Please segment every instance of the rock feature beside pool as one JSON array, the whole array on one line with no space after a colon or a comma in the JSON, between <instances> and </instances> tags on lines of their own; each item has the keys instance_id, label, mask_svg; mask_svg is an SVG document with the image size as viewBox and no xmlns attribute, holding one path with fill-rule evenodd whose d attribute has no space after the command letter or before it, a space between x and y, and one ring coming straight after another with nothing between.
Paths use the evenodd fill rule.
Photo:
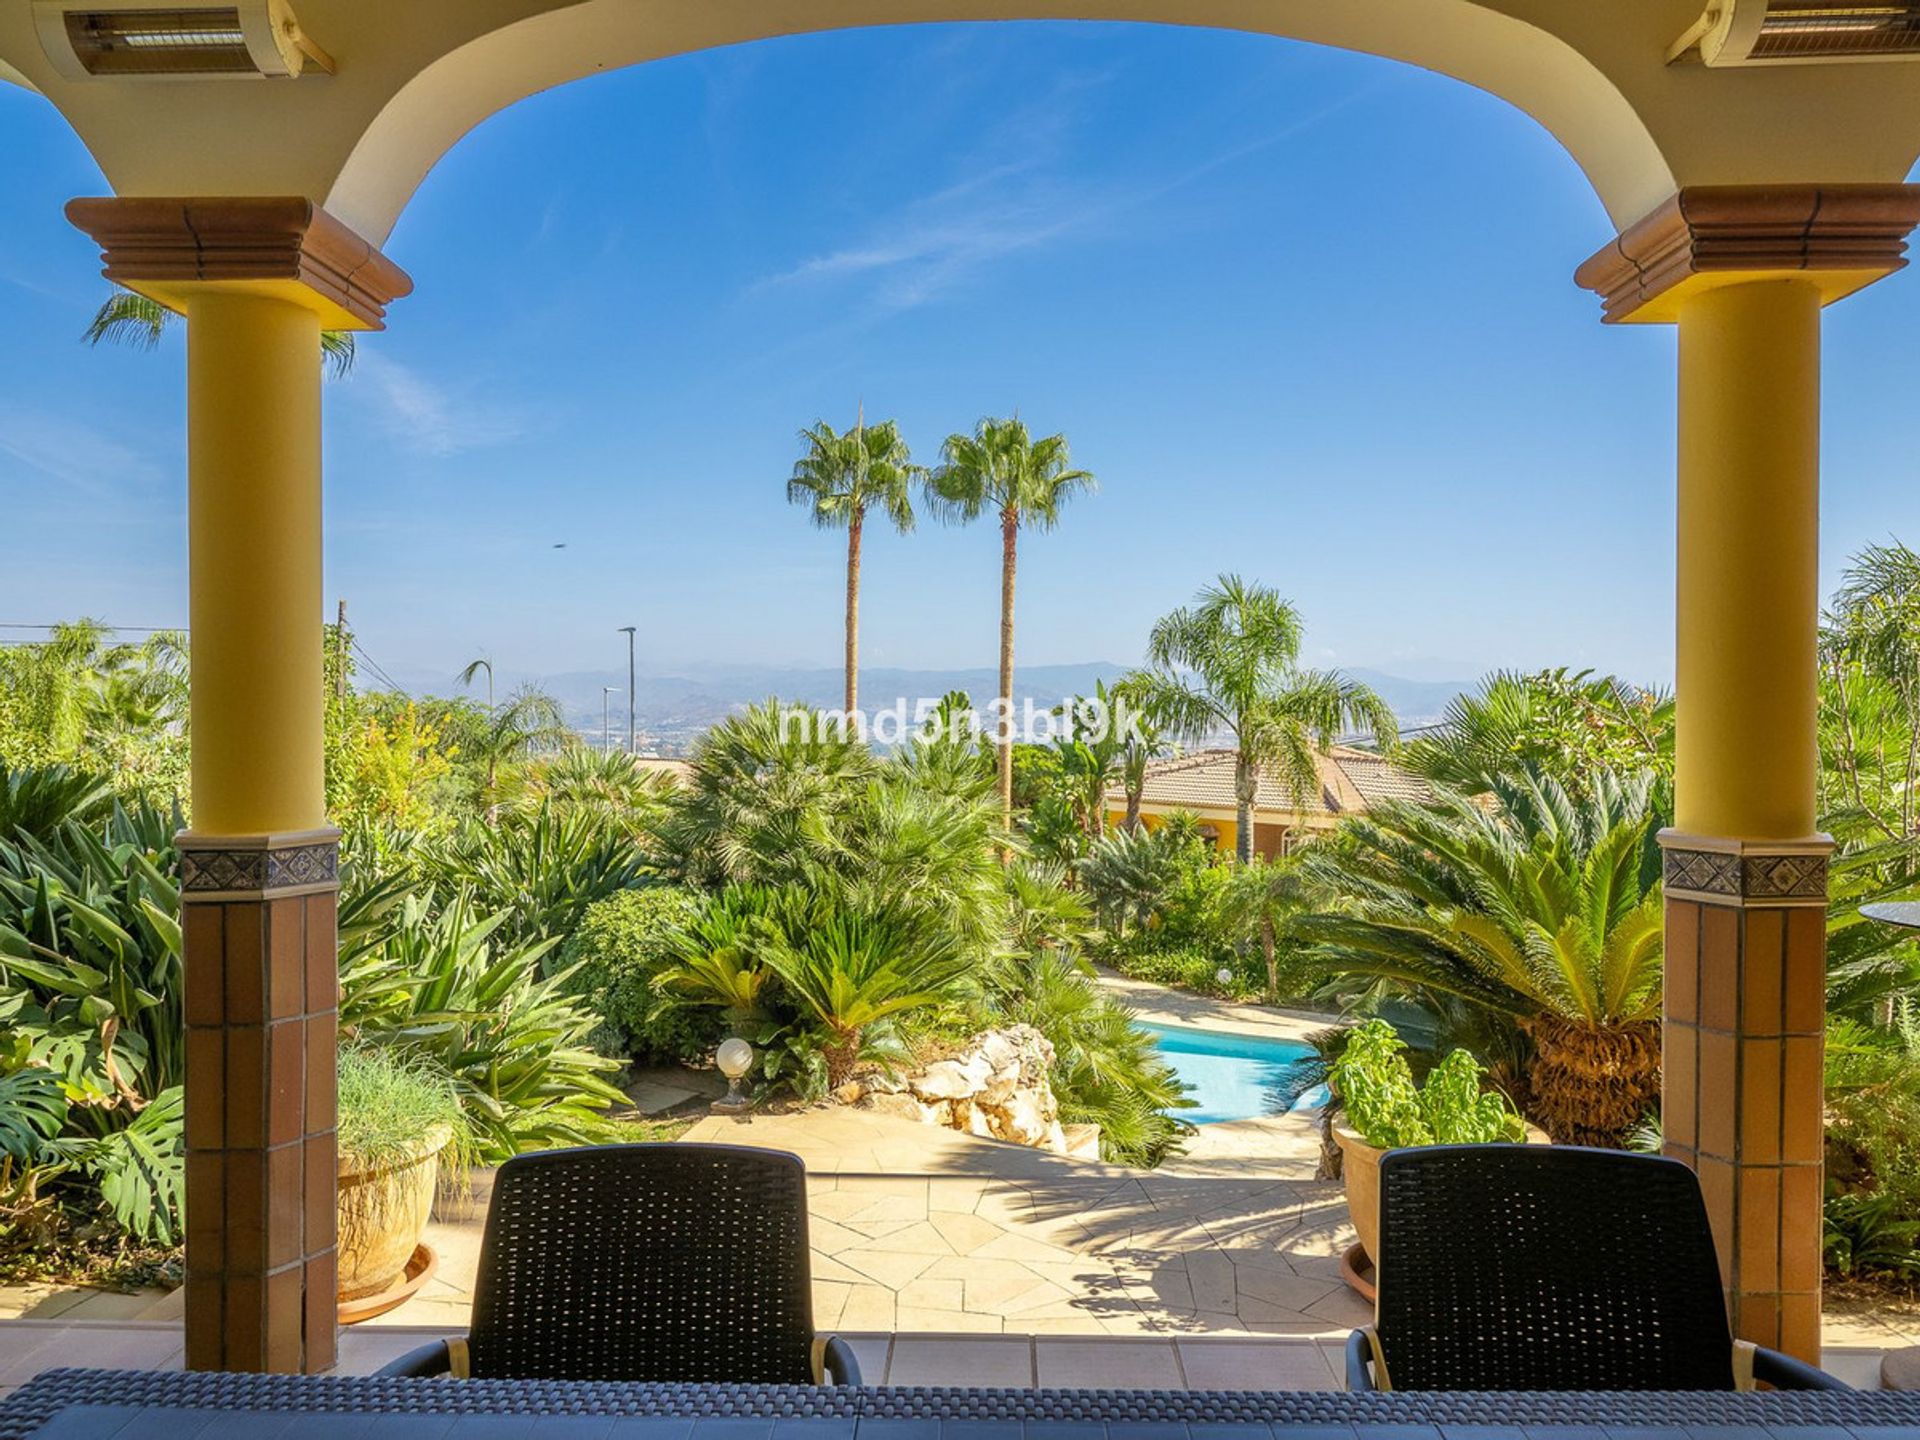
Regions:
<instances>
[{"instance_id":1,"label":"rock feature beside pool","mask_svg":"<svg viewBox=\"0 0 1920 1440\"><path fill-rule=\"evenodd\" d=\"M1024 1024L976 1034L959 1053L900 1077L872 1073L836 1090L835 1098L858 1108L1062 1154L1098 1158L1099 1129L1092 1125L1063 1126L1048 1077L1056 1056L1051 1043L1035 1028Z\"/></svg>"}]
</instances>

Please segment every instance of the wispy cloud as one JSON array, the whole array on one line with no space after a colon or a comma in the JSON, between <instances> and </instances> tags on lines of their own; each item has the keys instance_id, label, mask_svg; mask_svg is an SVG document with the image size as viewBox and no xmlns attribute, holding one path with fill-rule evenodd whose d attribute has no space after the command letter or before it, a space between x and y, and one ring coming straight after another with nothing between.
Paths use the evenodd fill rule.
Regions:
<instances>
[{"instance_id":1,"label":"wispy cloud","mask_svg":"<svg viewBox=\"0 0 1920 1440\"><path fill-rule=\"evenodd\" d=\"M42 476L93 498L105 499L125 492L130 483L143 486L157 481L163 472L150 455L104 435L89 421L6 405L0 408L0 455Z\"/></svg>"},{"instance_id":2,"label":"wispy cloud","mask_svg":"<svg viewBox=\"0 0 1920 1440\"><path fill-rule=\"evenodd\" d=\"M864 281L872 286L870 299L881 312L913 308L954 289L1001 259L1102 230L1125 213L1155 202L1222 169L1285 143L1371 96L1386 82L1371 83L1271 131L1174 172L1118 184L1075 183L1059 173L1087 96L1106 76L1066 77L1045 99L993 129L951 182L904 204L872 224L860 241L807 258L748 287L748 296L801 285Z\"/></svg>"},{"instance_id":3,"label":"wispy cloud","mask_svg":"<svg viewBox=\"0 0 1920 1440\"><path fill-rule=\"evenodd\" d=\"M950 213L958 208L940 197L931 197L914 208L921 213L900 216L886 228L889 234L868 243L809 258L788 271L757 283L755 291L809 282L868 276L878 279L874 298L886 310L915 307L954 287L995 260L1055 241L1099 214L1105 208L1096 198L1053 195L1002 199L985 207L970 205L967 214Z\"/></svg>"},{"instance_id":4,"label":"wispy cloud","mask_svg":"<svg viewBox=\"0 0 1920 1440\"><path fill-rule=\"evenodd\" d=\"M347 393L370 398L377 421L406 448L438 458L506 443L522 438L534 428L532 417L520 409L430 380L411 367L390 358L363 350L357 359Z\"/></svg>"}]
</instances>

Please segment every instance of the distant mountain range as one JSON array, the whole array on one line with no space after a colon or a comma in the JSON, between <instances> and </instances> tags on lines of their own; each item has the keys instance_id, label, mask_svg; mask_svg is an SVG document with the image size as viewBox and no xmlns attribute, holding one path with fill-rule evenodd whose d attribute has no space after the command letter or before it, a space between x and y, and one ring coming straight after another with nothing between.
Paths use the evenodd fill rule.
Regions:
<instances>
[{"instance_id":1,"label":"distant mountain range","mask_svg":"<svg viewBox=\"0 0 1920 1440\"><path fill-rule=\"evenodd\" d=\"M840 668L715 667L716 668L689 675L638 675L635 686L635 714L642 741L668 754L682 753L701 732L741 707L771 697L818 706L838 706L844 691ZM539 675L502 670L496 680L498 694L526 681L538 682L561 702L571 723L589 738L599 736L604 715L614 736L625 736L627 680L624 668ZM998 692L998 672L993 668L936 669L862 668L861 705L870 712L904 698L909 717L920 698L936 700L952 690L963 690L982 706ZM1030 701L1036 710L1048 709L1071 697L1092 694L1097 681L1111 682L1131 667L1109 662L1020 666L1016 671L1015 701L1017 710ZM1436 720L1449 700L1474 682L1413 680L1357 666L1345 672L1378 690L1406 729ZM448 695L476 693L449 677L406 676L407 687L417 693Z\"/></svg>"}]
</instances>

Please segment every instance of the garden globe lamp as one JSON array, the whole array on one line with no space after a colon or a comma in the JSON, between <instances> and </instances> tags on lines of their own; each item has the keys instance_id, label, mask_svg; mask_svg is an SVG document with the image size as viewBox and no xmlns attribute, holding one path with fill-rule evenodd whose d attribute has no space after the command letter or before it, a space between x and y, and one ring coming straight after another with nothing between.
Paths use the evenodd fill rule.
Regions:
<instances>
[{"instance_id":1,"label":"garden globe lamp","mask_svg":"<svg viewBox=\"0 0 1920 1440\"><path fill-rule=\"evenodd\" d=\"M1230 988L1234 977L1232 971L1226 967L1221 967L1216 973L1215 979L1224 988Z\"/></svg>"},{"instance_id":2,"label":"garden globe lamp","mask_svg":"<svg viewBox=\"0 0 1920 1440\"><path fill-rule=\"evenodd\" d=\"M741 1082L750 1069L753 1061L753 1048L748 1042L738 1037L731 1037L722 1042L716 1053L716 1064L729 1083L728 1093L709 1107L714 1113L729 1114L742 1114L751 1108L752 1100L741 1091Z\"/></svg>"}]
</instances>

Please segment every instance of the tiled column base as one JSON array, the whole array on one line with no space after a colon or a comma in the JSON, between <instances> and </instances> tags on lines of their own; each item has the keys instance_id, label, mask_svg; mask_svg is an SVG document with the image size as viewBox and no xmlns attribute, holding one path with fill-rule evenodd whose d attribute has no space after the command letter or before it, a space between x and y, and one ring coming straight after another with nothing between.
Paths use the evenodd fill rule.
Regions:
<instances>
[{"instance_id":1,"label":"tiled column base","mask_svg":"<svg viewBox=\"0 0 1920 1440\"><path fill-rule=\"evenodd\" d=\"M1713 1227L1736 1336L1819 1362L1823 1129L1822 1093L1827 865L1831 842L1820 836L1801 842L1744 842L1666 832L1661 837L1665 852L1666 978L1663 1047L1663 1116L1665 1151L1696 1167Z\"/></svg>"},{"instance_id":2,"label":"tiled column base","mask_svg":"<svg viewBox=\"0 0 1920 1440\"><path fill-rule=\"evenodd\" d=\"M335 1359L335 1119L337 831L327 830L294 835L234 838L181 835L185 979L187 1200L186 1361L189 1368L241 1371L313 1372L331 1368Z\"/></svg>"}]
</instances>

